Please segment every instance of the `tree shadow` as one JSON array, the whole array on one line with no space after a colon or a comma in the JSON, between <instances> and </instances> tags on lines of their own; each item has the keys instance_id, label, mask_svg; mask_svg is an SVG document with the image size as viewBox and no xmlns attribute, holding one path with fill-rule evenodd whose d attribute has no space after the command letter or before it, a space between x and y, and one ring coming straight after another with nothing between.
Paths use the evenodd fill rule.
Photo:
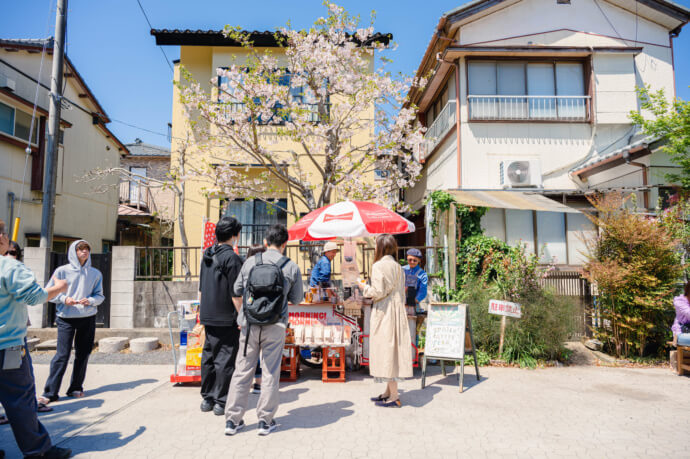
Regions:
<instances>
[{"instance_id":1,"label":"tree shadow","mask_svg":"<svg viewBox=\"0 0 690 459\"><path fill-rule=\"evenodd\" d=\"M113 450L124 446L141 435L146 431L146 427L140 426L133 434L123 437L121 432L109 432L91 435L81 435L79 434L59 442L58 446L71 448L74 454Z\"/></svg>"},{"instance_id":2,"label":"tree shadow","mask_svg":"<svg viewBox=\"0 0 690 459\"><path fill-rule=\"evenodd\" d=\"M295 408L291 410L285 415L276 420L279 425L281 430L300 429L311 429L320 428L338 421L342 418L353 415L354 410L346 409L354 405L349 401L342 400L340 401L327 403L305 407Z\"/></svg>"}]
</instances>

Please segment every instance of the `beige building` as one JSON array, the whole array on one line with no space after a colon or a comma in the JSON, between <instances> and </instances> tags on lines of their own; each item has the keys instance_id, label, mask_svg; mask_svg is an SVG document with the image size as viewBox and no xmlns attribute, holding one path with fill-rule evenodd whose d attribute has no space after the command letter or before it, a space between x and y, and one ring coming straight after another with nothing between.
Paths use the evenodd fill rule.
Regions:
<instances>
[{"instance_id":1,"label":"beige building","mask_svg":"<svg viewBox=\"0 0 690 459\"><path fill-rule=\"evenodd\" d=\"M296 203L295 207L287 194L278 192L268 198L275 199L275 207L260 200L235 200L226 202L220 197L206 196L204 192L205 181L198 178L187 182L184 217L189 246L200 246L202 241L202 226L204 219L216 222L221 215L231 215L237 217L243 225L240 241L240 245L245 246L262 242L265 231L271 224L280 223L291 225L296 219L291 213L304 214L307 209ZM180 81L180 68L184 67L207 92L217 91L210 81L217 76L217 70L234 64L241 65L248 51L231 39L225 37L221 31L209 31L171 30L151 30L156 39L156 44L180 46L180 60L175 62L175 80ZM178 89L173 86L172 141L172 164L176 164L180 147L180 139L185 139L190 132L187 117L180 101ZM270 48L278 60L278 65L286 61L273 32L252 32L251 39L259 52ZM291 151L302 151L299 146L287 140L280 141L270 147L278 155L284 154L291 159ZM264 169L254 164L242 164L239 168L251 177L258 177ZM305 158L300 158L301 168L307 171L316 170L312 162ZM353 143L369 140L370 132L366 131L355 137ZM179 229L175 227L175 246L180 245ZM189 135L192 145L187 157L194 157L193 135ZM267 125L262 131L262 135L270 136L272 127ZM378 39L385 43L390 39L390 35L379 34ZM338 200L337 189L331 202ZM219 151L217 157L222 158L223 153ZM367 115L373 117L373 111Z\"/></svg>"},{"instance_id":2,"label":"beige building","mask_svg":"<svg viewBox=\"0 0 690 459\"><path fill-rule=\"evenodd\" d=\"M173 191L161 184L169 181L170 163L170 150L166 148L142 142L139 138L134 143L126 144L129 154L121 159L121 168L126 169L131 175L130 179L121 181L119 185L119 199L117 233L117 245L154 246L171 246L173 242L175 195Z\"/></svg>"},{"instance_id":3,"label":"beige building","mask_svg":"<svg viewBox=\"0 0 690 459\"><path fill-rule=\"evenodd\" d=\"M47 45L41 74L39 75L43 46L43 40L14 40L0 39L0 194L7 204L0 206L0 218L12 225L15 217L22 217L17 241L23 246L38 246L41 228L42 191L44 178L50 75L52 56L52 40ZM70 242L77 239L85 239L90 242L94 253L108 251L115 242L118 201L118 192L115 186L111 187L104 193L95 193L93 184L80 180L87 172L99 167L103 168L119 166L121 156L127 155L127 149L106 127L110 119L70 60L65 56L64 80L65 86L61 114L61 138L58 155L57 188L54 225L54 251L65 252ZM29 137L37 85L38 95L33 134ZM27 145L32 153L28 158L25 152ZM117 184L117 179L112 177L112 186Z\"/></svg>"},{"instance_id":4,"label":"beige building","mask_svg":"<svg viewBox=\"0 0 690 459\"><path fill-rule=\"evenodd\" d=\"M639 207L653 209L669 188L664 176L671 164L654 139L642 139L627 115L640 107L635 87L647 85L672 97L675 93L673 39L690 19L690 10L665 0L475 0L442 14L416 74L431 76L426 88L411 95L420 108L420 117L427 127L426 144L418 159L424 164L423 180L404 197L416 209L421 210L429 190L450 190L461 203L491 207L482 222L486 233L512 244L521 243L542 256L542 261L565 265L581 265L583 246L578 234L591 228L585 216L562 207L586 207L585 193L613 189L636 193Z\"/></svg>"}]
</instances>

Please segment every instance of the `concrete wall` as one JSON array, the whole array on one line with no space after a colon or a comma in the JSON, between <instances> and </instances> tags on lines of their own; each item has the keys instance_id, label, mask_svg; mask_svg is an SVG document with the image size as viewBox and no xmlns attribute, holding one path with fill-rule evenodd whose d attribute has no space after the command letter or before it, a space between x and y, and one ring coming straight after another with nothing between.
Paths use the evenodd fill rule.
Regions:
<instances>
[{"instance_id":1,"label":"concrete wall","mask_svg":"<svg viewBox=\"0 0 690 459\"><path fill-rule=\"evenodd\" d=\"M198 281L135 281L134 285L133 296L134 305L133 310L133 320L134 328L162 328L167 327L167 313L176 310L177 301L184 300L194 300L198 298Z\"/></svg>"},{"instance_id":2,"label":"concrete wall","mask_svg":"<svg viewBox=\"0 0 690 459\"><path fill-rule=\"evenodd\" d=\"M24 249L24 264L34 273L36 280L40 285L44 286L49 279L50 273L50 260L48 248L28 247ZM47 314L47 304L32 306L28 307L29 317L31 324L29 328L40 328L44 327L44 318Z\"/></svg>"}]
</instances>

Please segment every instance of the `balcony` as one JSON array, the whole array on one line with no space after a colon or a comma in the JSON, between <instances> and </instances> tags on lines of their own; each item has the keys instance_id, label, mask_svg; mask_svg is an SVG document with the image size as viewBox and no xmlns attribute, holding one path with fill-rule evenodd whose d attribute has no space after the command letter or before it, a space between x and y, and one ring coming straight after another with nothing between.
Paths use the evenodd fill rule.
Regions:
<instances>
[{"instance_id":1,"label":"balcony","mask_svg":"<svg viewBox=\"0 0 690 459\"><path fill-rule=\"evenodd\" d=\"M590 118L590 96L545 96L505 95L469 95L468 99L469 107L469 119L473 121L551 121L574 122L588 122Z\"/></svg>"},{"instance_id":2,"label":"balcony","mask_svg":"<svg viewBox=\"0 0 690 459\"><path fill-rule=\"evenodd\" d=\"M300 103L297 108L309 114L308 122L317 123L322 122L318 112L318 104L310 104ZM236 114L245 112L247 109L244 103L240 102L230 102L222 103L224 106L227 116L230 117ZM277 124L281 125L289 119L279 119L282 117L278 112L279 108L277 108L269 120L260 119L259 124ZM326 104L326 117L330 117L330 110L331 104Z\"/></svg>"},{"instance_id":3,"label":"balcony","mask_svg":"<svg viewBox=\"0 0 690 459\"><path fill-rule=\"evenodd\" d=\"M425 139L421 147L420 156L422 160L430 155L443 139L450 129L456 125L456 104L455 100L450 100L441 111L426 132L424 136Z\"/></svg>"},{"instance_id":4,"label":"balcony","mask_svg":"<svg viewBox=\"0 0 690 459\"><path fill-rule=\"evenodd\" d=\"M144 211L150 214L155 213L157 210L150 188L136 181L133 180L120 182L119 189L119 203L138 210Z\"/></svg>"}]
</instances>

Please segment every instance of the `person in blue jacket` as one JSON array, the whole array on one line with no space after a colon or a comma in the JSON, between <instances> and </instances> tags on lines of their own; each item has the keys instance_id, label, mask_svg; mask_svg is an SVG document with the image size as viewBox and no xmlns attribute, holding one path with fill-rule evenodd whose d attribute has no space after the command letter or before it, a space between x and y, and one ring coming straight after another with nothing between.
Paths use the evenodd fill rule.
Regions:
<instances>
[{"instance_id":1,"label":"person in blue jacket","mask_svg":"<svg viewBox=\"0 0 690 459\"><path fill-rule=\"evenodd\" d=\"M310 280L310 287L320 286L325 287L330 287L331 283L331 262L335 257L338 252L338 245L334 242L327 242L324 246L322 257L318 261L312 270Z\"/></svg>"},{"instance_id":2,"label":"person in blue jacket","mask_svg":"<svg viewBox=\"0 0 690 459\"><path fill-rule=\"evenodd\" d=\"M55 280L50 287L42 288L37 283L34 275L24 264L10 257L4 256L9 246L9 240L4 222L0 219L0 402L4 408L18 446L25 457L66 458L71 456L71 450L53 445L47 431L37 417L37 407L35 385L32 369L32 363L26 342L28 315L27 306L40 304L66 291L69 284L64 280ZM4 457L4 451L0 448L0 457Z\"/></svg>"},{"instance_id":3,"label":"person in blue jacket","mask_svg":"<svg viewBox=\"0 0 690 459\"><path fill-rule=\"evenodd\" d=\"M420 249L412 248L407 251L406 255L407 265L403 269L405 276L406 298L406 306L414 307L416 312L421 312L419 305L427 296L428 277L426 272L422 269L420 265L422 258L422 254Z\"/></svg>"},{"instance_id":4,"label":"person in blue jacket","mask_svg":"<svg viewBox=\"0 0 690 459\"><path fill-rule=\"evenodd\" d=\"M68 364L73 342L75 353L71 382L67 392L68 396L78 398L84 396L83 387L89 357L94 345L97 307L104 301L101 271L91 266L90 246L86 240L79 240L72 243L68 252L69 264L58 267L54 273L53 278L66 280L70 285L67 292L58 296L51 301L56 303L57 343L57 352L50 365L50 373L45 385L43 395L38 401L46 405L59 399L58 393Z\"/></svg>"}]
</instances>

